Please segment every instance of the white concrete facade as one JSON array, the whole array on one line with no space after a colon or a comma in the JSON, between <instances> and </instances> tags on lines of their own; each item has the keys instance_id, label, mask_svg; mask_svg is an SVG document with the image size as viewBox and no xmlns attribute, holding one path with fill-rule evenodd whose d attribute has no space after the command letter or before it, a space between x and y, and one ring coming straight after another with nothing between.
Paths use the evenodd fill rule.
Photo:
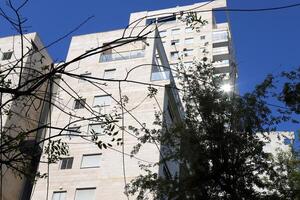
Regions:
<instances>
[{"instance_id":1,"label":"white concrete facade","mask_svg":"<svg viewBox=\"0 0 300 200\"><path fill-rule=\"evenodd\" d=\"M130 26L144 26L150 23L156 24L160 32L160 36L163 42L166 53L170 64L174 70L179 62L181 62L187 66L193 63L193 61L200 61L203 57L207 57L208 61L212 62L217 74L225 74L224 80L224 84L230 84L232 88L236 88L235 84L237 77L237 67L235 62L233 46L231 36L230 26L225 11L217 12L226 15L224 16L218 16L214 10L218 9L227 8L226 0L217 0L215 1L196 3L192 5L184 6L178 6L173 8L151 11L146 11L131 13L129 22ZM207 24L201 26L199 23L195 25L195 29L193 30L187 26L183 20L187 14L192 12L196 13L197 17L207 21ZM180 60L176 57L178 53Z\"/></svg>"},{"instance_id":2,"label":"white concrete facade","mask_svg":"<svg viewBox=\"0 0 300 200\"><path fill-rule=\"evenodd\" d=\"M197 31L187 28L185 23L178 19L180 12L190 10L198 12L202 10L209 10L226 7L226 0L218 0L211 3L203 3L155 11L132 13L130 17L130 28L124 32L128 33L132 30L134 35L145 28L150 19L169 16L175 14L175 19L164 23L155 23L158 27L160 36L152 32L145 41L139 41L115 48L114 50L94 55L74 63L65 70L79 75L120 80L124 79L129 71L128 79L137 82L149 83L168 86L174 84L173 76L170 70L163 68L154 68L150 65L158 64L173 68L179 61L174 53L178 52L182 62L188 64L205 57L214 62L215 67L221 72L227 74L227 81L234 85L236 77L236 69L231 47L231 37L228 23L216 23L212 11L199 13L208 23ZM125 199L122 148L118 146L113 149L101 150L97 146L78 137L65 137L61 139L69 144L70 150L69 158L73 160L70 169L62 169L63 161L49 166L45 163L40 163L39 173L49 173L49 178L38 180L32 193L32 199L37 200L43 199L48 194L49 199L77 200L83 191L87 195L92 195L94 199L116 200ZM152 128L155 114L160 108L165 114L165 119L169 124L174 120L180 120L183 111L177 92L167 87L158 87L157 101L152 98L146 98L148 93L148 86L131 82L121 82L122 94L130 98L125 109L132 110L130 114L126 113L124 119L126 132L124 136L125 168L127 183L132 179L142 173L138 166L140 164L154 163L160 160L160 144L147 143L134 158L129 156L133 147L138 142L136 138L130 134L129 126L140 127L138 121L146 124L147 128ZM113 100L106 106L93 106L98 101L97 97L109 94L115 99L119 101L119 83L115 81L106 81L96 80L100 83L106 82L106 86L96 86L84 80L64 75L55 101L65 112L81 116L85 119L92 117L91 113L86 109L74 109L74 98L68 94L73 92L67 87L71 86L78 97L85 99L87 104L93 111L97 111L104 115L117 110L118 104ZM68 51L67 62L87 51L92 50L121 37L125 30L116 30L73 37ZM94 122L87 120L78 121L67 114L62 113L60 109L53 108L51 126L62 127L71 122L69 128L78 130L81 134L88 135ZM87 155L99 155L96 167L84 168L83 163ZM153 170L163 176L163 165ZM178 166L169 164L172 172L178 171ZM59 134L61 132L52 130L51 135ZM138 24L132 23L141 17L142 19ZM43 155L42 161L46 160L47 156ZM153 29L155 25L148 26ZM119 121L117 126L121 126Z\"/></svg>"},{"instance_id":3,"label":"white concrete facade","mask_svg":"<svg viewBox=\"0 0 300 200\"><path fill-rule=\"evenodd\" d=\"M69 93L77 95L86 100L86 105L95 112L99 114L113 114L116 109L119 114L120 110L117 102L120 98L119 82L116 80L123 80L127 76L127 81L121 82L122 94L128 96L128 102L125 107L126 111L124 117L124 149L125 155L124 159L126 178L127 183L135 177L142 173L138 164L156 163L160 158L160 144L146 143L135 157L130 157L130 153L138 142L129 126L141 128L141 124L145 124L147 128L159 128L153 124L155 117L155 112L172 110L172 118L167 111L164 116L167 122L180 119L180 101L177 93L167 86L174 85L172 74L162 69L155 69L151 67L159 62L164 66L169 66L166 57L160 38L154 39L159 31L152 31L145 40L127 44L84 59L67 66L66 71L76 74L81 74L97 78L107 78L116 81L97 80L96 85L71 76L63 75L55 103L60 106L66 113L57 108L53 108L51 126L62 127L71 122L68 128L78 127L79 135L90 136L91 126L100 122L87 119L94 116L86 108L74 109L74 98ZM69 157L73 157L70 169L62 169L62 161L56 164L51 164L48 169L47 163L40 163L39 169L40 173L49 173L49 183L47 187L47 179L38 179L32 194L32 200L44 199L47 194L49 198L55 199L59 196L65 200L79 199L81 195L92 195L91 199L103 199L116 200L125 199L124 190L123 157L121 146L115 146L102 151L98 146L79 137L72 137L62 136L61 139L69 144ZM124 30L113 31L72 37L67 59L69 61L89 50L94 49L121 37ZM147 97L149 84L159 85L156 99ZM87 155L96 155L97 163L92 167L85 167L85 160ZM112 97L106 101L105 105L95 105L97 98L108 94ZM76 122L76 117L71 117L67 113L81 116L83 120ZM121 133L122 121L118 120L116 129ZM140 32L143 27L133 29L133 36ZM51 130L51 135L59 134L60 131ZM108 140L109 135L99 136L104 140ZM157 167L153 170L161 174L161 170ZM46 160L47 156L43 154L42 161ZM69 87L70 85L74 90L73 92Z\"/></svg>"},{"instance_id":4,"label":"white concrete facade","mask_svg":"<svg viewBox=\"0 0 300 200\"><path fill-rule=\"evenodd\" d=\"M9 88L14 89L19 88L19 79L21 84L23 84L30 80L34 79L48 72L44 67L49 66L53 61L45 49L37 33L31 33L23 35L23 46L19 35L0 38L0 62L1 78L4 78L3 82L11 82ZM24 132L36 129L41 123L40 119L44 116L47 111L43 109L42 102L39 98L44 98L45 94L46 96L47 80L32 92L37 98L30 96L22 96L16 97L8 92L1 94L2 118L2 126L1 133L3 137L7 136L14 137L18 136L20 132ZM2 195L2 200L20 200L31 194L29 191L32 184L25 178L17 175L15 170L14 173L3 164L2 169L3 176ZM43 130L38 130L26 135L23 142L25 146L33 144L37 137L43 137ZM16 147L10 151L6 152L2 155L2 159L6 157L9 158L19 153L19 149ZM33 84L38 82L34 81L19 90L21 91L25 91ZM23 68L22 75L20 75L20 67L23 61ZM2 152L10 146L2 145ZM11 162L14 166L18 166L16 162ZM17 139L17 143L22 141ZM10 145L13 145L13 139ZM15 70L8 71L13 68ZM1 87L6 88L2 84ZM21 143L19 148L21 148Z\"/></svg>"}]
</instances>

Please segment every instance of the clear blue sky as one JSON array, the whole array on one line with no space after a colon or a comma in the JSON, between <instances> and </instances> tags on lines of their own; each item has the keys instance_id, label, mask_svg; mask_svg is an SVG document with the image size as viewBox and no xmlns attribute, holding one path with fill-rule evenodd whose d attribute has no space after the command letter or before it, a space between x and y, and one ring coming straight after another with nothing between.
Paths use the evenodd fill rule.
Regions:
<instances>
[{"instance_id":1,"label":"clear blue sky","mask_svg":"<svg viewBox=\"0 0 300 200\"><path fill-rule=\"evenodd\" d=\"M254 85L262 80L269 73L274 73L294 68L300 65L300 7L283 10L253 13L243 12L231 12L230 15L233 38L236 52L236 58L239 69L239 80L238 85L242 94L253 89ZM192 0L103 0L89 0L85 1L73 0L53 0L49 1L37 0L29 0L28 4L23 11L23 15L28 18L29 32L38 32L42 38L43 42L47 44L68 32L89 16L93 15L96 16L73 35L77 35L104 31L122 28L128 24L129 16L131 12L160 9L180 5L186 5L202 1ZM239 0L241 1L228 0L229 8L257 8L278 6L296 3L300 3L300 0ZM70 37L65 40L50 48L49 51L52 57L58 61L65 59L70 40ZM3 21L0 21L0 37L11 34L12 30L7 29ZM296 126L292 126L293 130L300 129ZM281 129L290 129L285 126ZM3 0L0 4L3 7Z\"/></svg>"}]
</instances>

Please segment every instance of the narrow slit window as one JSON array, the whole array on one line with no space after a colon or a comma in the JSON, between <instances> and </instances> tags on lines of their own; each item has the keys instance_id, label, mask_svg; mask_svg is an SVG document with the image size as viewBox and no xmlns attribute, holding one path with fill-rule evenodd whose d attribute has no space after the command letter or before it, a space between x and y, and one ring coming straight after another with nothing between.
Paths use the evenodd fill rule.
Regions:
<instances>
[{"instance_id":1,"label":"narrow slit window","mask_svg":"<svg viewBox=\"0 0 300 200\"><path fill-rule=\"evenodd\" d=\"M62 158L61 161L60 169L71 169L72 168L73 160L75 158L71 157L68 157L70 158Z\"/></svg>"}]
</instances>

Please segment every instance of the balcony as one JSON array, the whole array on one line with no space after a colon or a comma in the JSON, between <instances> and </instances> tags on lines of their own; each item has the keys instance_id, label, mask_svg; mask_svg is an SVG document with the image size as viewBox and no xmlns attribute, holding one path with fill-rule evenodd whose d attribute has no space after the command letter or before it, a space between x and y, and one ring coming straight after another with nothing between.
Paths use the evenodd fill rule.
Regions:
<instances>
[{"instance_id":1,"label":"balcony","mask_svg":"<svg viewBox=\"0 0 300 200\"><path fill-rule=\"evenodd\" d=\"M213 43L228 41L228 35L227 31L215 31L217 32L213 32L212 39Z\"/></svg>"},{"instance_id":2,"label":"balcony","mask_svg":"<svg viewBox=\"0 0 300 200\"><path fill-rule=\"evenodd\" d=\"M227 46L229 45L229 39L228 32L226 31L215 31L217 32L213 32L212 37L212 41L214 49L215 48Z\"/></svg>"},{"instance_id":3,"label":"balcony","mask_svg":"<svg viewBox=\"0 0 300 200\"><path fill-rule=\"evenodd\" d=\"M136 50L132 51L122 52L106 54L101 54L99 62L108 62L122 60L126 60L131 59L140 58L145 56L145 50Z\"/></svg>"},{"instance_id":4,"label":"balcony","mask_svg":"<svg viewBox=\"0 0 300 200\"><path fill-rule=\"evenodd\" d=\"M213 67L217 68L224 67L230 66L229 65L229 60L219 60L221 61L217 61L213 62Z\"/></svg>"},{"instance_id":5,"label":"balcony","mask_svg":"<svg viewBox=\"0 0 300 200\"><path fill-rule=\"evenodd\" d=\"M213 55L218 55L229 54L229 49L226 45L226 47L221 47L215 48L214 47L212 51Z\"/></svg>"}]
</instances>

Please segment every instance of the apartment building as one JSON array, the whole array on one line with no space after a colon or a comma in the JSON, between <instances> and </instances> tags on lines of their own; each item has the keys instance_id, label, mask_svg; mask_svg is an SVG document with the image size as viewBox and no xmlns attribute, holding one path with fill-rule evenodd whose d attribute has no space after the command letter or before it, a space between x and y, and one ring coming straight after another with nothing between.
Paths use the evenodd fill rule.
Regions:
<instances>
[{"instance_id":1,"label":"apartment building","mask_svg":"<svg viewBox=\"0 0 300 200\"><path fill-rule=\"evenodd\" d=\"M1 199L6 200L17 200L29 198L32 185L32 181L23 176L18 174L18 170L25 171L24 167L28 168L34 175L40 158L41 148L39 145L35 145L38 139L44 137L45 129L36 129L43 124L47 119L48 108L41 99L46 99L48 81L40 82L38 78L49 71L47 67L53 62L51 58L45 49L37 33L24 34L22 38L19 35L0 38L0 69L1 87L3 92L1 96L1 162L10 161L6 164L2 164L2 171ZM23 95L22 92L25 92L34 85L38 86L30 93L33 95ZM8 88L6 92L3 88ZM25 160L28 165L22 161ZM12 171L13 168L17 169Z\"/></svg>"},{"instance_id":2,"label":"apartment building","mask_svg":"<svg viewBox=\"0 0 300 200\"><path fill-rule=\"evenodd\" d=\"M178 93L173 87L176 81L170 68L174 69L179 62L189 65L205 56L211 61L216 69L216 73L222 73L226 75L224 84L229 84L231 88L235 88L236 68L234 61L231 39L230 28L228 22L219 23L216 19L212 10L226 7L226 0L217 0L211 2L199 3L192 5L154 11L146 11L130 14L129 29L82 35L73 37L69 49L66 62L70 61L83 54L91 52L95 49L105 46L102 53L96 54L75 62L68 66L57 87L57 92L53 101L60 106L54 107L51 116L51 125L62 128L67 126L65 131L51 130L51 136L60 135L56 137L69 144L69 156L63 157L59 163L47 165L47 155L43 154L38 170L41 174L45 173L49 174L47 179L39 179L36 183L32 192L31 199L38 200L47 197L54 200L107 199L113 200L126 199L124 192L125 183L142 173L138 165L158 162L161 157L161 144L150 143L144 144L136 156L131 157L130 153L138 141L131 127L161 128L153 124L157 111L162 113L163 121L169 124L182 119L183 111ZM120 145L102 149L88 140L94 133L106 142L111 138L106 133L101 116L95 119L95 115L104 116L122 112L120 105L120 96L126 96L124 120L120 119L116 123L116 129L124 135L122 139L124 146ZM188 27L180 17L186 17L187 11L194 11L208 23L195 29ZM167 163L154 169L162 177L179 171L179 166L175 163ZM115 46L121 38L132 38L147 30L153 30L145 38ZM156 98L150 98L148 88L150 84L156 85L157 93Z\"/></svg>"},{"instance_id":3,"label":"apartment building","mask_svg":"<svg viewBox=\"0 0 300 200\"><path fill-rule=\"evenodd\" d=\"M114 200L126 199L124 192L125 181L128 182L143 172L139 169L139 164L147 164L159 161L161 156L161 144L151 143L144 144L137 155L129 156L138 141L132 127L139 128L143 127L161 129L161 127L153 124L156 112L161 112L163 119L168 125L181 119L182 111L181 105L177 91L173 88L174 82L172 74L168 69L161 68L157 65L169 66L164 49L154 25L146 30L142 27L76 36L72 38L67 57L66 63L83 54L88 53L100 47L104 47L102 52L73 63L66 68L66 73L62 77L53 101L58 106L53 108L51 115L51 126L58 127L67 127L65 131L51 130L51 136L62 134L59 138L69 144L69 156L63 157L59 163L49 165L42 161L47 161L47 155L43 154L39 168L39 173L48 173L48 178L37 180L30 199L37 200L44 199L48 195L49 199L57 200L104 199ZM122 113L120 106L120 97L125 97L121 100L126 102L124 108L124 117L120 116L114 124L119 133L115 137L124 142L118 146L114 142L111 147L101 149L90 140L92 134L96 135L103 141L111 141L111 137L105 131L104 116L111 116L115 119L116 113ZM163 176L167 173L178 171L178 166L174 164L168 164L152 169ZM150 84L156 85L157 91L155 98L150 98L148 88ZM133 42L129 42L128 33L132 39L141 33L151 30L147 36L140 38ZM121 38L125 31L125 38L117 42L112 42ZM83 75L79 77L75 75Z\"/></svg>"},{"instance_id":4,"label":"apartment building","mask_svg":"<svg viewBox=\"0 0 300 200\"><path fill-rule=\"evenodd\" d=\"M224 90L232 90L236 88L235 84L237 76L237 69L234 58L233 42L232 44L230 27L226 13L224 11L220 12L214 11L219 9L226 8L226 0L217 0L206 2L196 3L192 5L184 6L178 6L173 8L151 11L144 11L133 13L130 16L129 24L133 27L136 26L145 26L149 24L156 24L160 31L160 35L171 67L175 70L178 63L182 63L186 66L192 65L194 61L200 61L203 57L207 57L209 61L214 65L216 74L224 74ZM193 26L186 25L186 17L191 13L196 14L197 17L207 22L202 25L197 23Z\"/></svg>"}]
</instances>

